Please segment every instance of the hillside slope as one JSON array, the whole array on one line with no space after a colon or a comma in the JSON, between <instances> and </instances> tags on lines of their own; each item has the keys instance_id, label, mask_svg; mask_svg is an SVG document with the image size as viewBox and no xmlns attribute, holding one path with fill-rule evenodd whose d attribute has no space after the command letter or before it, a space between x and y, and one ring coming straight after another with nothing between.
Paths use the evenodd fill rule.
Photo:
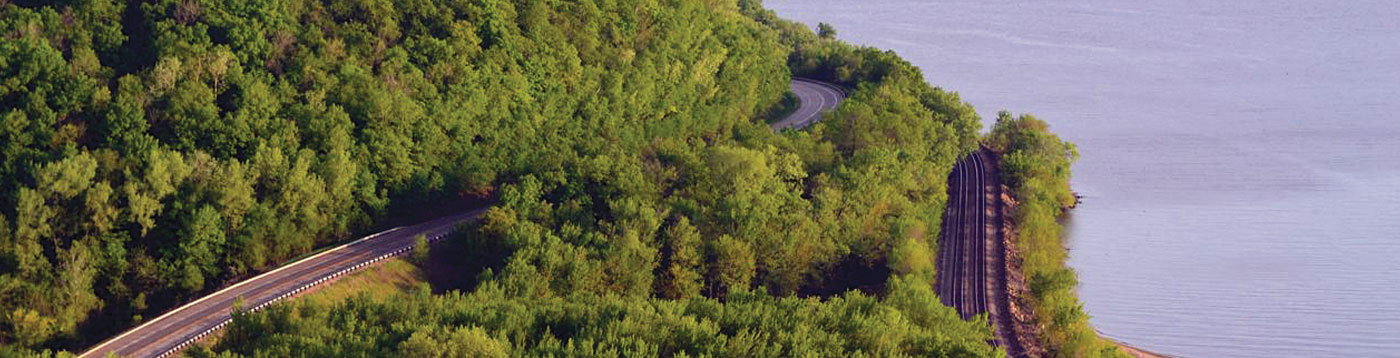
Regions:
<instances>
[{"instance_id":1,"label":"hillside slope","mask_svg":"<svg viewBox=\"0 0 1400 358\"><path fill-rule=\"evenodd\" d=\"M318 248L417 213L492 201L497 205L461 237L473 284L464 298L430 297L417 302L455 302L474 312L471 296L530 306L554 302L558 307L725 307L730 302L820 310L852 309L892 323L889 339L861 338L866 329L852 329L816 346L823 352L878 351L926 352L929 346L988 355L985 327L962 322L945 307L908 302L936 302L926 284L933 276L932 252L946 194L943 181L957 156L975 148L977 117L956 95L926 85L917 69L890 53L849 46L771 17L754 2L622 1L595 3L524 1L156 1L145 3L92 0L51 3L15 1L0 6L0 51L3 59L0 118L0 342L7 351L83 347L179 303ZM760 118L780 103L791 73L827 79L853 89L844 104L808 131L773 134ZM547 348L545 333L563 341L583 326L531 326L523 321L519 352ZM870 292L839 295L857 306L789 297L795 295L831 296L859 286ZM412 336L398 333L374 342L387 345ZM382 319L432 320L398 315Z\"/></svg>"}]
</instances>

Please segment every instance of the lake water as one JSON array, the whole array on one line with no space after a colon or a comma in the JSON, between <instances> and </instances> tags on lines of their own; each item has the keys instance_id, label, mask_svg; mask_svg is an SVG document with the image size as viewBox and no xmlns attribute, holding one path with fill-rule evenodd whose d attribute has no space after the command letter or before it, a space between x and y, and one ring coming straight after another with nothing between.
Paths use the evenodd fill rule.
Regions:
<instances>
[{"instance_id":1,"label":"lake water","mask_svg":"<svg viewBox=\"0 0 1400 358\"><path fill-rule=\"evenodd\" d=\"M932 84L958 91L988 119L999 109L1034 113L1079 147L1082 158L1075 167L1074 188L1086 198L1068 221L1071 263L1081 277L1080 296L1096 327L1107 335L1152 350L1189 357L1400 357L1400 1L1317 1L1307 0L1181 1L1111 0L1010 2L993 0L960 2L913 0L770 0L766 3L783 17L815 25L818 21L834 24L841 39L895 51L921 68Z\"/></svg>"}]
</instances>

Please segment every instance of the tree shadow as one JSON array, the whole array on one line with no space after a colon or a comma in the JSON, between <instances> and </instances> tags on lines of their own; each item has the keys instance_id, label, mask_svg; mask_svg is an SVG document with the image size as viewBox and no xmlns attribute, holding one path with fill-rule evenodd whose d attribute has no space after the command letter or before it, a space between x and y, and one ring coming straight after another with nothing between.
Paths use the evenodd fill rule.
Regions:
<instances>
[{"instance_id":1,"label":"tree shadow","mask_svg":"<svg viewBox=\"0 0 1400 358\"><path fill-rule=\"evenodd\" d=\"M818 284L803 287L796 293L800 297L829 297L837 295L853 290L860 291L868 296L877 297L884 295L886 280L892 275L892 271L883 258L874 262L869 262L856 256L852 255L846 257L835 266L826 271Z\"/></svg>"},{"instance_id":2,"label":"tree shadow","mask_svg":"<svg viewBox=\"0 0 1400 358\"><path fill-rule=\"evenodd\" d=\"M472 223L461 224L447 239L432 244L427 261L416 263L422 271L434 294L441 294L453 290L468 292L474 289L480 281L482 273L489 269L494 272L499 272L504 266L507 258L511 256L511 250L493 239L483 237L477 233Z\"/></svg>"}]
</instances>

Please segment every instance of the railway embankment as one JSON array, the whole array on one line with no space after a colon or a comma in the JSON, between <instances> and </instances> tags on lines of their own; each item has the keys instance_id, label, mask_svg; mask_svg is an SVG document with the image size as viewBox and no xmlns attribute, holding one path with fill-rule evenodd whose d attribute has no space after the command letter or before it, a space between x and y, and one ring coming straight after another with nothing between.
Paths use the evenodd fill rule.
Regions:
<instances>
[{"instance_id":1,"label":"railway embankment","mask_svg":"<svg viewBox=\"0 0 1400 358\"><path fill-rule=\"evenodd\" d=\"M1027 342L1027 353L1036 350L1057 356L1086 357L1133 357L1115 343L1100 336L1092 327L1076 295L1077 275L1065 264L1068 254L1061 235L1060 217L1078 201L1069 184L1071 165L1078 155L1074 146L1050 132L1048 124L1030 115L1013 116L1008 112L1001 112L985 140L987 147L998 154L998 173L1004 185L1001 201L1006 222L1002 230L1006 258L1007 296L1016 322L1014 326L1027 332L1022 337L1035 337L1035 342Z\"/></svg>"}]
</instances>

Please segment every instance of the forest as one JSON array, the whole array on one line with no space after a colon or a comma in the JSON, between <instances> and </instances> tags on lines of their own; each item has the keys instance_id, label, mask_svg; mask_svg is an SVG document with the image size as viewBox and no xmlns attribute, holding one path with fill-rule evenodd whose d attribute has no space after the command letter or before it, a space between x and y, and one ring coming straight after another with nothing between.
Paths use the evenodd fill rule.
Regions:
<instances>
[{"instance_id":1,"label":"forest","mask_svg":"<svg viewBox=\"0 0 1400 358\"><path fill-rule=\"evenodd\" d=\"M392 304L357 296L331 306L299 301L254 314L238 314L221 339L211 347L199 346L185 353L191 357L286 357L290 356L455 357L878 357L907 356L954 357L1000 357L1005 355L985 343L991 333L986 321L963 322L955 312L940 305L930 286L921 280L896 278L879 298L854 291L823 299L773 296L763 291L735 291L723 300L701 297L673 300L611 295L521 296L496 283L486 283L467 295L456 291L437 296L422 288L393 298Z\"/></svg>"},{"instance_id":2,"label":"forest","mask_svg":"<svg viewBox=\"0 0 1400 358\"><path fill-rule=\"evenodd\" d=\"M688 356L997 356L986 320L962 321L929 290L948 174L957 158L977 148L980 118L957 94L927 85L921 71L891 52L841 43L828 26L819 33L777 17L757 1L291 0L16 1L0 1L0 296L0 356L77 351L189 300L327 245L439 210L492 207L451 239L466 247L468 286L449 294L407 293L391 305L357 298L330 306L294 302L260 314L240 314L218 345L192 355L242 356L340 355L415 356L683 355ZM780 110L791 75L826 80L851 89L844 104L808 130L771 133L764 117Z\"/></svg>"}]
</instances>

